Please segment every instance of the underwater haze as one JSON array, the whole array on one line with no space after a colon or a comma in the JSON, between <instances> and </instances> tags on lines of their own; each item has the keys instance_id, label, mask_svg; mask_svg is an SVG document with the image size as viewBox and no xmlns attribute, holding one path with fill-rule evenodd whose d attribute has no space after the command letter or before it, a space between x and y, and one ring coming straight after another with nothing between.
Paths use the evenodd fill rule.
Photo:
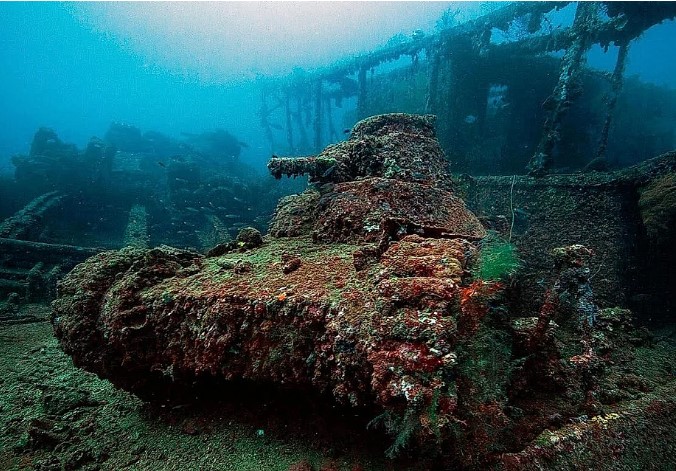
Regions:
<instances>
[{"instance_id":1,"label":"underwater haze","mask_svg":"<svg viewBox=\"0 0 676 471\"><path fill-rule=\"evenodd\" d=\"M223 128L249 144L243 155L259 168L270 155L270 144L263 136L259 118L260 80L290 77L293 71L316 70L373 50L401 37L411 37L414 32L432 33L441 26L443 13L452 12L452 22L463 22L502 5L489 2L51 2L10 2L0 5L0 60L4 85L0 90L3 109L0 124L0 173L12 173L11 155L26 152L38 127L52 127L64 141L83 147L92 136L102 136L111 123L119 122L177 137L184 133L197 133ZM646 32L633 48L625 73L651 83L676 88L676 61L668 60L675 35L673 25L659 25ZM589 53L588 62L601 70L612 70L615 56L595 47ZM556 24L571 23L574 12L569 8L554 15Z\"/></svg>"},{"instance_id":2,"label":"underwater haze","mask_svg":"<svg viewBox=\"0 0 676 471\"><path fill-rule=\"evenodd\" d=\"M450 2L109 2L77 3L10 2L0 5L0 66L4 72L0 97L3 107L0 125L0 169L11 172L10 155L27 151L36 129L43 126L53 128L63 140L84 146L90 137L103 135L111 122L121 122L175 136L183 132L200 132L223 127L250 145L246 156L261 165L270 155L256 118L260 99L255 81L258 76L286 76L296 67L312 69L332 64L339 59L366 52L383 44L396 33L410 34L417 29L432 31L442 11L454 5ZM461 6L475 12L478 5Z\"/></svg>"}]
</instances>

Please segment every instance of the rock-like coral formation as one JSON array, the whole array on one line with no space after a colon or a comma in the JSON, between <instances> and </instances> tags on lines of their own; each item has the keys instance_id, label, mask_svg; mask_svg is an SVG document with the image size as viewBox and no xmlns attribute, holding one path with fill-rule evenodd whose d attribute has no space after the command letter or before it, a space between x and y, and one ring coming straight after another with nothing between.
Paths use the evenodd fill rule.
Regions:
<instances>
[{"instance_id":1,"label":"rock-like coral formation","mask_svg":"<svg viewBox=\"0 0 676 471\"><path fill-rule=\"evenodd\" d=\"M319 192L313 189L309 189L301 194L295 195L291 195L284 197L279 201L274 218L269 227L269 234L274 237L292 237L311 233L316 217L316 209L319 198Z\"/></svg>"},{"instance_id":2,"label":"rock-like coral formation","mask_svg":"<svg viewBox=\"0 0 676 471\"><path fill-rule=\"evenodd\" d=\"M274 237L264 238L250 230L205 256L164 247L148 250L132 248L99 254L76 268L61 282L52 318L57 337L76 364L144 397L162 393L167 384L192 385L210 377L314 390L371 415L373 427L381 426L395 438L389 452L394 455L413 442L419 451L439 455L449 463L481 469L504 458L504 453L520 450L549 427L556 427L581 414L598 414L613 395L602 395L625 379L622 373L607 375L613 365L609 357L618 338L625 341L629 334L597 309L589 283L591 251L580 245L556 250L558 275L538 316L510 319L502 299L508 288L499 281L484 280L471 274L485 232L476 218L450 190L445 177L437 174L446 163L435 142L428 117L392 115L372 118L356 126L349 141L329 149L338 166L316 191L283 201L272 224ZM372 146L369 156L377 163L390 159L400 171L389 175L353 149L359 139L382 144Z\"/></svg>"},{"instance_id":3,"label":"rock-like coral formation","mask_svg":"<svg viewBox=\"0 0 676 471\"><path fill-rule=\"evenodd\" d=\"M399 233L414 233L438 237L461 237L473 240L481 239L486 233L476 217L466 209L464 202L447 191L434 186L383 178L368 178L363 180L336 184L331 191L325 192L319 202L317 219L314 229L315 239L328 242L353 240L370 242L378 240L389 225L396 226L395 230Z\"/></svg>"}]
</instances>

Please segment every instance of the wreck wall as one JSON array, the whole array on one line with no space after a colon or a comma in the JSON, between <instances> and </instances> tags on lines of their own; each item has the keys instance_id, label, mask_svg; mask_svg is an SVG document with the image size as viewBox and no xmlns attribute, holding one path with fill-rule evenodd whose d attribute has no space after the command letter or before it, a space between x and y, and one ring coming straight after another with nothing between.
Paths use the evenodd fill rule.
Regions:
<instances>
[{"instance_id":1,"label":"wreck wall","mask_svg":"<svg viewBox=\"0 0 676 471\"><path fill-rule=\"evenodd\" d=\"M643 273L650 261L645 259L647 239L638 204L640 189L659 176L675 170L676 153L671 153L619 172L561 175L538 178L523 176L472 177L464 176L456 178L457 189L471 210L480 217L486 226L497 231L507 238L512 231L511 241L517 246L524 265L516 280L517 285L515 307L524 316L534 316L541 303L544 292L553 281L553 260L550 253L553 248L574 244L583 244L594 250L595 256L590 265L594 293L601 306L632 306L634 298L645 296L641 291L647 288L642 281Z\"/></svg>"}]
</instances>

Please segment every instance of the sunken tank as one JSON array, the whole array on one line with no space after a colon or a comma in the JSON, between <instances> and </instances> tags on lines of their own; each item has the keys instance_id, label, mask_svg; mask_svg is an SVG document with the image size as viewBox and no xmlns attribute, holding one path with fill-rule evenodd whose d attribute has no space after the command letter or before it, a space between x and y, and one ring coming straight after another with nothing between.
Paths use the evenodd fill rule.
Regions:
<instances>
[{"instance_id":1,"label":"sunken tank","mask_svg":"<svg viewBox=\"0 0 676 471\"><path fill-rule=\"evenodd\" d=\"M480 260L487 231L452 191L446 162L435 136L433 117L395 114L369 118L356 125L347 141L327 147L320 155L298 159L273 158L268 166L274 176L309 174L314 186L302 194L282 199L265 238L247 229L235 241L203 255L164 247L103 252L80 264L60 282L51 317L57 338L76 365L144 398L161 397L169 386L212 384L213 379L313 391L369 416L392 436L391 456L414 444L417 453L438 456L444 463L467 468L484 468L500 462L507 467L532 462L539 449L525 456L516 454L543 433L585 413L591 417L601 411L601 383L607 389L623 378L607 379L607 361L597 353L612 350L615 344L630 345L626 311L598 310L591 291L587 263L594 253L581 245L557 249L557 278L541 310L513 319L504 304L510 288L498 279L482 279L474 268Z\"/></svg>"},{"instance_id":2,"label":"sunken tank","mask_svg":"<svg viewBox=\"0 0 676 471\"><path fill-rule=\"evenodd\" d=\"M326 242L377 242L392 236L399 238L404 234L433 235L445 238L463 238L469 240L478 240L485 236L485 231L475 216L466 209L464 202L451 192L447 161L435 135L434 126L435 117L431 115L386 114L366 119L356 124L348 140L328 147L317 156L301 158L272 158L268 165L270 172L276 177L307 174L319 190L311 190L299 196L290 196L281 201L270 226L270 234L276 237L301 235L309 229L314 240Z\"/></svg>"}]
</instances>

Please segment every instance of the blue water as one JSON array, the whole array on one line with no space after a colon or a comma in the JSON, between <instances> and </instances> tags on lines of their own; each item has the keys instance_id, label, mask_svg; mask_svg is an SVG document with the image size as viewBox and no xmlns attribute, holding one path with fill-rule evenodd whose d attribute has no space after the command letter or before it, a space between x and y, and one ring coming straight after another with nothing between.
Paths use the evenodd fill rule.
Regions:
<instances>
[{"instance_id":1,"label":"blue water","mask_svg":"<svg viewBox=\"0 0 676 471\"><path fill-rule=\"evenodd\" d=\"M296 68L315 69L376 49L394 38L410 36L414 30L433 33L444 10L455 11L454 21L463 21L498 7L494 4L440 2L278 3L21 3L0 3L0 67L3 79L0 88L0 172L11 172L10 155L27 152L34 133L41 125L53 128L63 140L84 147L92 135L102 136L111 122L122 122L177 137L183 132L197 133L223 127L249 145L242 157L258 167L263 165L271 151L259 125L260 81L286 77ZM672 21L654 27L632 44L626 74L640 76L643 81L676 88L676 62L672 46L676 43L676 28ZM589 64L602 70L612 70L617 52L614 46L607 53L595 46L588 55ZM553 26L571 24L574 8L570 6L551 16Z\"/></svg>"},{"instance_id":2,"label":"blue water","mask_svg":"<svg viewBox=\"0 0 676 471\"><path fill-rule=\"evenodd\" d=\"M417 29L433 30L437 18L450 3L378 4L252 3L243 4L195 3L183 4L121 3L0 3L0 68L3 78L0 94L0 169L10 170L8 159L11 154L27 152L34 133L40 125L53 128L64 141L83 147L92 135L102 136L112 121L130 123L144 130L153 130L176 136L183 132L200 132L220 127L228 130L249 144L245 158L262 164L270 155L258 124L257 112L260 100L257 78L289 75L294 67L312 68L328 65L343 57L365 52L385 43L392 35Z\"/></svg>"}]
</instances>

